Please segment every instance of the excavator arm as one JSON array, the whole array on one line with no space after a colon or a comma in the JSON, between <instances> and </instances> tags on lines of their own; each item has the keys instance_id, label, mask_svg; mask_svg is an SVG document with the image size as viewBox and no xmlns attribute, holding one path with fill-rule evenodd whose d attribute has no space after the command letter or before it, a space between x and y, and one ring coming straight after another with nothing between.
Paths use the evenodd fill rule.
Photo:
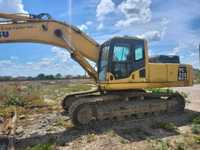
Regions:
<instances>
[{"instance_id":1,"label":"excavator arm","mask_svg":"<svg viewBox=\"0 0 200 150\"><path fill-rule=\"evenodd\" d=\"M80 64L87 72L87 73L97 81L98 77L97 72L90 64L88 60L95 62L97 65L98 61L100 48L99 44L75 27L65 23L53 20L51 18L48 14L31 15L21 14L10 14L0 13L0 18L7 19L0 22L0 43L20 42L24 42L43 43L52 45L64 48L71 54L72 58Z\"/></svg>"}]
</instances>

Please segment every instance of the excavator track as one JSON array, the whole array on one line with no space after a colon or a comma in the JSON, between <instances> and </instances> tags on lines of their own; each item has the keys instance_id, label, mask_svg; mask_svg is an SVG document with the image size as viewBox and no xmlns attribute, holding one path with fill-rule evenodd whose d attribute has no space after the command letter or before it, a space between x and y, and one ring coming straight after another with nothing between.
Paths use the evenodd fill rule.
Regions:
<instances>
[{"instance_id":1,"label":"excavator track","mask_svg":"<svg viewBox=\"0 0 200 150\"><path fill-rule=\"evenodd\" d=\"M106 120L111 120L113 121L131 119L138 119L150 117L153 115L157 115L169 113L174 113L183 112L185 105L185 101L183 97L178 93L158 93L160 94L152 93L146 93L142 91L131 92L129 91L119 91L117 92L113 92L105 94L100 93L96 92L90 94L76 95L70 96L76 98L71 104L68 109L69 115L73 123L78 126L83 125L87 125L92 124L96 122L102 122Z\"/></svg>"},{"instance_id":2,"label":"excavator track","mask_svg":"<svg viewBox=\"0 0 200 150\"><path fill-rule=\"evenodd\" d=\"M65 97L62 101L61 104L64 110L68 112L68 110L72 103L74 102L79 98L84 96L89 95L96 93L98 93L98 90L93 90L89 91L81 92L70 94L66 96Z\"/></svg>"}]
</instances>

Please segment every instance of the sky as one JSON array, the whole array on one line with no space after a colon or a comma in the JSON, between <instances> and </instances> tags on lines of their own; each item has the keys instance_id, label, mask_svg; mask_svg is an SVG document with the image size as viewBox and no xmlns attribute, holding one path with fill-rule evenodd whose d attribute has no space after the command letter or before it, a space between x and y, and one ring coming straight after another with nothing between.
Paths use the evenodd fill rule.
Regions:
<instances>
[{"instance_id":1,"label":"sky","mask_svg":"<svg viewBox=\"0 0 200 150\"><path fill-rule=\"evenodd\" d=\"M24 13L37 14L45 12L50 14L54 19L72 24L76 26L98 42L102 43L110 38L114 36L122 36L126 35L131 36L135 36L148 39L149 45L149 56L162 55L179 55L182 63L191 64L196 68L200 67L198 56L198 46L200 42L200 4L199 0L164 0L89 0L85 1L81 0L31 0L0 0L0 12L13 13ZM64 49L50 45L26 43L13 43L11 44L0 44L0 75L17 76L35 76L40 73L51 74L55 74L60 73L64 75L69 74L76 75L86 73L79 65L71 59L67 51Z\"/></svg>"}]
</instances>

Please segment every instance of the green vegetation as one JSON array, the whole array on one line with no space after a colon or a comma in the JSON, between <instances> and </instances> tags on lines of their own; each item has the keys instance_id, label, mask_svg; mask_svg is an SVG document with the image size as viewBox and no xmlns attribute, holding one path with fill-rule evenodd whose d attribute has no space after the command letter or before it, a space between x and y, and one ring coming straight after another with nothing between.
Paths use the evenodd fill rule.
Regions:
<instances>
[{"instance_id":1,"label":"green vegetation","mask_svg":"<svg viewBox=\"0 0 200 150\"><path fill-rule=\"evenodd\" d=\"M54 150L53 145L54 144L41 144L31 147L30 147L25 150Z\"/></svg>"},{"instance_id":2,"label":"green vegetation","mask_svg":"<svg viewBox=\"0 0 200 150\"><path fill-rule=\"evenodd\" d=\"M167 88L150 88L146 90L153 93L175 93L175 91L171 89Z\"/></svg>"},{"instance_id":3,"label":"green vegetation","mask_svg":"<svg viewBox=\"0 0 200 150\"><path fill-rule=\"evenodd\" d=\"M200 83L200 70L198 69L194 69L193 72L194 83Z\"/></svg>"},{"instance_id":4,"label":"green vegetation","mask_svg":"<svg viewBox=\"0 0 200 150\"><path fill-rule=\"evenodd\" d=\"M96 140L96 135L93 133L91 133L87 135L87 143L90 143Z\"/></svg>"},{"instance_id":5,"label":"green vegetation","mask_svg":"<svg viewBox=\"0 0 200 150\"><path fill-rule=\"evenodd\" d=\"M200 134L200 116L195 117L192 121L192 132L195 134Z\"/></svg>"},{"instance_id":6,"label":"green vegetation","mask_svg":"<svg viewBox=\"0 0 200 150\"><path fill-rule=\"evenodd\" d=\"M178 128L172 123L156 122L158 123L156 123L151 127L155 129L160 128L170 132L177 132Z\"/></svg>"},{"instance_id":7,"label":"green vegetation","mask_svg":"<svg viewBox=\"0 0 200 150\"><path fill-rule=\"evenodd\" d=\"M200 136L195 136L194 139L196 144L200 144Z\"/></svg>"},{"instance_id":8,"label":"green vegetation","mask_svg":"<svg viewBox=\"0 0 200 150\"><path fill-rule=\"evenodd\" d=\"M168 150L169 148L169 143L167 141L161 140L157 140L153 145L153 149L156 150Z\"/></svg>"},{"instance_id":9,"label":"green vegetation","mask_svg":"<svg viewBox=\"0 0 200 150\"><path fill-rule=\"evenodd\" d=\"M19 106L24 107L25 105L25 100L23 99L24 98L17 95L8 95L8 97L4 104L6 106Z\"/></svg>"},{"instance_id":10,"label":"green vegetation","mask_svg":"<svg viewBox=\"0 0 200 150\"><path fill-rule=\"evenodd\" d=\"M72 128L73 126L74 125L70 122L67 122L61 118L57 118L55 125L56 126L58 126L66 128Z\"/></svg>"},{"instance_id":11,"label":"green vegetation","mask_svg":"<svg viewBox=\"0 0 200 150\"><path fill-rule=\"evenodd\" d=\"M148 92L155 93L159 94L160 93L170 93L168 94L176 93L176 91L172 89L168 88L151 88L147 89ZM188 102L190 102L188 99L188 94L184 92L180 92L181 95L185 98L186 102L190 103Z\"/></svg>"},{"instance_id":12,"label":"green vegetation","mask_svg":"<svg viewBox=\"0 0 200 150\"><path fill-rule=\"evenodd\" d=\"M82 79L89 78L83 75L78 75L74 76L70 75L63 76L59 73L55 75L46 75L42 73L40 74L35 77L30 77L32 76L27 77L23 76L18 77L6 76L0 76L0 81L26 81L30 80L28 81L37 80L54 80L69 79Z\"/></svg>"},{"instance_id":13,"label":"green vegetation","mask_svg":"<svg viewBox=\"0 0 200 150\"><path fill-rule=\"evenodd\" d=\"M185 150L186 148L186 146L184 142L178 142L180 143L176 143L176 147L175 150Z\"/></svg>"}]
</instances>

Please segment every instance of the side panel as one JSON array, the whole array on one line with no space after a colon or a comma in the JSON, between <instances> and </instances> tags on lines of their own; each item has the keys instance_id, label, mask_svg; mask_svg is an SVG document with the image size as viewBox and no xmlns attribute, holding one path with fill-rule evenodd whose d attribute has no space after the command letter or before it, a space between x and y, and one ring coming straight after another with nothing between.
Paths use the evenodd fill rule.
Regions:
<instances>
[{"instance_id":1,"label":"side panel","mask_svg":"<svg viewBox=\"0 0 200 150\"><path fill-rule=\"evenodd\" d=\"M179 65L180 64L169 64L168 66L167 64L168 72L168 76L167 74L168 78L169 83L170 82L177 81L178 74L178 70L177 72Z\"/></svg>"},{"instance_id":2,"label":"side panel","mask_svg":"<svg viewBox=\"0 0 200 150\"><path fill-rule=\"evenodd\" d=\"M177 87L192 86L193 84L192 66L191 65L173 64L153 64L153 63L148 65L148 70L149 68L148 75L149 75L148 80L138 80L138 82L135 82L131 77L126 79L112 81L108 83L104 83L100 84L101 89L106 90L123 90L134 89L153 88L172 87ZM183 67L186 68L186 72L183 72L179 69Z\"/></svg>"},{"instance_id":3,"label":"side panel","mask_svg":"<svg viewBox=\"0 0 200 150\"><path fill-rule=\"evenodd\" d=\"M168 76L167 71L167 65L165 64L151 64L151 62L148 66L149 71L148 75L149 75L148 79L150 79L147 81L152 82L166 82L167 80L167 74Z\"/></svg>"}]
</instances>

